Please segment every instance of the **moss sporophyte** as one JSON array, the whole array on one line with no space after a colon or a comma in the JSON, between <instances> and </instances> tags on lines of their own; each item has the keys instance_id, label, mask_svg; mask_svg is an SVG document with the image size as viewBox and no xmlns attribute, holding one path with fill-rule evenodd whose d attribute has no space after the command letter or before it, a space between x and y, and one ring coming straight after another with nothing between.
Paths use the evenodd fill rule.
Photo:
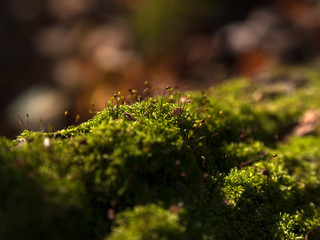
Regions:
<instances>
[{"instance_id":1,"label":"moss sporophyte","mask_svg":"<svg viewBox=\"0 0 320 240\"><path fill-rule=\"evenodd\" d=\"M293 134L304 113L310 109L318 109L320 82L320 74L306 72L307 83L296 88L293 92L272 94L266 84L244 79L231 80L208 90L205 95L199 91L180 93L171 88L166 89L159 97L153 95L151 86L147 83L145 92L140 97L136 90L129 89L129 97L122 97L119 92L107 103L105 109L95 114L89 121L54 132L35 132L26 130L12 142L0 137L0 199L0 239L204 239L319 239L320 173L320 143L319 132L316 126L309 135L297 136Z\"/></svg>"}]
</instances>

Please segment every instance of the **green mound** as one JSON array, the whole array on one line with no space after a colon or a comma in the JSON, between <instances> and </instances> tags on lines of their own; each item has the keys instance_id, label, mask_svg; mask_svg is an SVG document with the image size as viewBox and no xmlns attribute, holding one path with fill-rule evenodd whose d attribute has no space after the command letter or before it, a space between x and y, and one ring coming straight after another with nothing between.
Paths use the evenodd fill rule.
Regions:
<instances>
[{"instance_id":1,"label":"green mound","mask_svg":"<svg viewBox=\"0 0 320 240\"><path fill-rule=\"evenodd\" d=\"M319 211L320 197L320 141L317 114L319 100L320 74L301 69L299 77L277 75L254 80L244 79L235 79L208 90L205 94L197 91L183 94L174 92L168 87L162 96L156 98L149 95L141 101L132 90L130 100L117 96L104 109L87 122L53 133L25 131L13 142L0 138L0 239L170 239L304 239L307 233L320 225ZM316 239L320 237L316 230L308 234L308 239ZM309 122L303 120L304 113L309 110Z\"/></svg>"}]
</instances>

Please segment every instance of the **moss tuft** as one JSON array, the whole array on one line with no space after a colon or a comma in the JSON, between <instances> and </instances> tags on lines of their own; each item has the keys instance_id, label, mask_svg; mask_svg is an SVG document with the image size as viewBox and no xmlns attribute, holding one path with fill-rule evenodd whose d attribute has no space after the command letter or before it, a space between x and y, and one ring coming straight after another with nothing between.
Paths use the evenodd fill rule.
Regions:
<instances>
[{"instance_id":1,"label":"moss tuft","mask_svg":"<svg viewBox=\"0 0 320 240\"><path fill-rule=\"evenodd\" d=\"M98 113L90 120L77 126L72 126L53 133L25 131L12 142L0 137L0 199L0 239L247 239L303 239L306 233L320 225L319 212L320 168L319 131L310 132L310 136L294 136L293 131L305 111L317 108L320 83L319 75L305 71L303 84L295 85L291 82L277 82L281 89L272 88L273 79L253 82L249 79L233 79L204 93L196 91L183 94L174 92L173 88L167 88L159 98L148 97L142 101L137 97L135 90L131 90L131 102L118 94L107 105L106 109ZM318 231L310 232L309 239L317 239Z\"/></svg>"}]
</instances>

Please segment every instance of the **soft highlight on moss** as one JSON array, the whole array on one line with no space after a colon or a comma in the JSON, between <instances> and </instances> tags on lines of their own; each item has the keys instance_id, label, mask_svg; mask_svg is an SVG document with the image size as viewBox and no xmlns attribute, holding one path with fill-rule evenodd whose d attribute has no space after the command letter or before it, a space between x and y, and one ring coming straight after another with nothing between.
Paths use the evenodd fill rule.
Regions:
<instances>
[{"instance_id":1,"label":"soft highlight on moss","mask_svg":"<svg viewBox=\"0 0 320 240\"><path fill-rule=\"evenodd\" d=\"M317 107L318 93L320 86L320 76L306 71L303 84L284 83L281 91L270 88L270 80L253 82L249 79L233 79L203 93L196 91L181 94L168 87L162 96L154 97L149 94L141 101L131 89L131 99L116 95L104 109L87 122L55 132L41 132L25 131L12 142L0 137L0 187L1 191L0 212L0 239L247 239L304 239L305 234L320 225L319 213L320 163L319 137L317 131L308 136L293 136L293 130L306 110ZM319 235L316 230L309 235L309 239L316 239Z\"/></svg>"}]
</instances>

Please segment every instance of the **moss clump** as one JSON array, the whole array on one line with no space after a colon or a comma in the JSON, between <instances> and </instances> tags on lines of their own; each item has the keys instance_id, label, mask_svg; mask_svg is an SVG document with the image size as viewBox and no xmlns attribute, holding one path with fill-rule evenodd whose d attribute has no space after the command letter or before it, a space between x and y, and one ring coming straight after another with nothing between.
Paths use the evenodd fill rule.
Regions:
<instances>
[{"instance_id":1,"label":"moss clump","mask_svg":"<svg viewBox=\"0 0 320 240\"><path fill-rule=\"evenodd\" d=\"M116 223L119 227L114 228L111 236L106 238L106 240L111 240L132 239L136 240L149 239L179 239L183 240L188 238L185 232L185 228L179 224L177 215L156 205L151 204L143 207L139 206L135 207L131 212L131 210L125 211L121 213L117 217Z\"/></svg>"},{"instance_id":2,"label":"moss clump","mask_svg":"<svg viewBox=\"0 0 320 240\"><path fill-rule=\"evenodd\" d=\"M314 73L306 72L303 84L294 85L281 91L272 89L268 81L253 82L248 79L235 79L209 90L206 95L195 91L184 97L168 88L162 97L156 98L149 97L142 101L134 101L130 106L125 98L115 97L116 105L110 104L86 123L52 133L25 131L14 141L0 138L0 187L1 191L0 218L0 239L203 239L303 239L307 232L320 225L319 212L320 198L317 193L320 189L319 170L320 152L318 147L320 139L317 132L310 136L295 137L291 134L305 111L316 106L320 84L320 77ZM308 239L317 238L317 232L312 232Z\"/></svg>"}]
</instances>

